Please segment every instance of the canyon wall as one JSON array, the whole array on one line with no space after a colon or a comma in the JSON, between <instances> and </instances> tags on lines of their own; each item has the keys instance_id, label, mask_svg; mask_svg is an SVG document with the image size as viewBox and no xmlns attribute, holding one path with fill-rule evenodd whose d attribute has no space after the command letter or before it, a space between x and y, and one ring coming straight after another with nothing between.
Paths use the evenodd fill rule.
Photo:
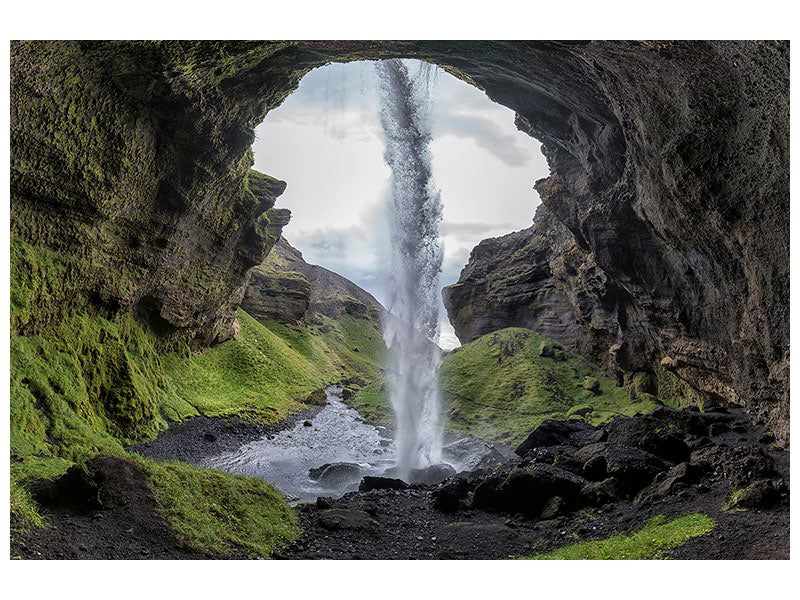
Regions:
<instances>
[{"instance_id":1,"label":"canyon wall","mask_svg":"<svg viewBox=\"0 0 800 600\"><path fill-rule=\"evenodd\" d=\"M742 403L754 417L768 422L782 442L788 441L789 44L778 42L14 42L11 47L11 162L12 334L40 334L71 310L111 315L133 311L168 343L183 339L199 347L228 338L236 332L235 313L252 272L274 244L289 214L271 207L285 184L250 170L253 128L294 89L305 71L328 62L403 56L436 62L517 112L517 125L543 142L552 176L536 184L544 204L532 229L478 247L447 303L459 334L466 340L491 327L520 324L539 327L621 376L659 365L718 399ZM509 251L505 280L487 279L492 263ZM38 277L45 267L59 276Z\"/></svg>"}]
</instances>

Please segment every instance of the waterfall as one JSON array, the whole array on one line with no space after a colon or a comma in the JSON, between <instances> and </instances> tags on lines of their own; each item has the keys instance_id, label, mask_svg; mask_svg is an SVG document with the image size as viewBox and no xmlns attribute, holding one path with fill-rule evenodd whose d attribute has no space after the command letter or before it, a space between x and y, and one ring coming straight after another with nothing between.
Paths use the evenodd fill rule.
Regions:
<instances>
[{"instance_id":1,"label":"waterfall","mask_svg":"<svg viewBox=\"0 0 800 600\"><path fill-rule=\"evenodd\" d=\"M389 196L389 214L391 258L386 290L388 314L384 321L384 335L389 351L389 390L396 423L395 439L398 459L397 473L406 478L412 469L422 468L441 462L442 426L439 404L438 377L440 350L437 344L439 329L439 278L443 255L438 240L438 224L441 219L441 197L433 184L429 144L431 140L430 104L431 66L425 62L413 80L404 61L393 59L377 62L381 122L385 146L384 158L392 172Z\"/></svg>"}]
</instances>

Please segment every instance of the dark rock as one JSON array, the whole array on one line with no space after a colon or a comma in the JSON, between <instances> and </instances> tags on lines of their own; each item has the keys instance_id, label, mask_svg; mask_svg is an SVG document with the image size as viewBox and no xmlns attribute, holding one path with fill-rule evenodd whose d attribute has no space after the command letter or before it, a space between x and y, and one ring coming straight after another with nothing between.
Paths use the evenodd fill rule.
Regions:
<instances>
[{"instance_id":1,"label":"dark rock","mask_svg":"<svg viewBox=\"0 0 800 600\"><path fill-rule=\"evenodd\" d=\"M724 434L730 430L728 423L719 422L715 422L710 425L709 430L709 436L714 437Z\"/></svg>"},{"instance_id":2,"label":"dark rock","mask_svg":"<svg viewBox=\"0 0 800 600\"><path fill-rule=\"evenodd\" d=\"M467 435L445 445L442 450L442 456L449 464L458 465L461 471L490 470L496 467L507 463L518 458L515 454L502 445L489 443L479 438Z\"/></svg>"},{"instance_id":3,"label":"dark rock","mask_svg":"<svg viewBox=\"0 0 800 600\"><path fill-rule=\"evenodd\" d=\"M647 503L673 495L676 495L682 491L689 485L697 481L701 473L701 468L686 462L683 462L671 468L668 472L659 474L650 485L641 491L637 497L635 502L642 503Z\"/></svg>"},{"instance_id":4,"label":"dark rock","mask_svg":"<svg viewBox=\"0 0 800 600\"><path fill-rule=\"evenodd\" d=\"M213 434L209 432L206 432L203 436L206 441L211 442L215 442L217 439L216 435Z\"/></svg>"},{"instance_id":5,"label":"dark rock","mask_svg":"<svg viewBox=\"0 0 800 600\"><path fill-rule=\"evenodd\" d=\"M590 391L594 394L599 394L601 389L600 385L600 381L596 378L587 376L582 383L582 386L585 390Z\"/></svg>"},{"instance_id":6,"label":"dark rock","mask_svg":"<svg viewBox=\"0 0 800 600\"><path fill-rule=\"evenodd\" d=\"M582 420L572 420L562 421L549 419L544 421L516 448L515 453L520 456L525 456L527 452L534 448L561 445L573 445L578 447L587 443L592 436L596 435L596 428Z\"/></svg>"},{"instance_id":7,"label":"dark rock","mask_svg":"<svg viewBox=\"0 0 800 600\"><path fill-rule=\"evenodd\" d=\"M461 477L455 477L443 483L432 492L432 504L434 508L443 512L450 513L455 512L465 505L468 495L472 488L469 481Z\"/></svg>"},{"instance_id":8,"label":"dark rock","mask_svg":"<svg viewBox=\"0 0 800 600\"><path fill-rule=\"evenodd\" d=\"M372 533L378 533L382 528L381 524L364 511L345 509L330 509L319 512L316 516L316 520L319 525L324 528L332 531L343 530L357 530Z\"/></svg>"},{"instance_id":9,"label":"dark rock","mask_svg":"<svg viewBox=\"0 0 800 600\"><path fill-rule=\"evenodd\" d=\"M359 492L365 492L373 490L390 489L404 489L408 488L408 484L400 479L386 477L366 476L361 481L359 487Z\"/></svg>"},{"instance_id":10,"label":"dark rock","mask_svg":"<svg viewBox=\"0 0 800 600\"><path fill-rule=\"evenodd\" d=\"M778 489L774 482L769 480L759 480L752 483L739 493L734 496L729 508L758 509L767 509L773 507L781 497Z\"/></svg>"},{"instance_id":11,"label":"dark rock","mask_svg":"<svg viewBox=\"0 0 800 600\"><path fill-rule=\"evenodd\" d=\"M569 472L550 465L535 464L526 469L514 469L507 476L497 475L489 477L476 487L472 504L477 508L511 511L533 516L538 515L547 500L554 496L559 496L569 504L577 503L581 488L586 484L586 480Z\"/></svg>"},{"instance_id":12,"label":"dark rock","mask_svg":"<svg viewBox=\"0 0 800 600\"><path fill-rule=\"evenodd\" d=\"M332 508L333 499L329 497L318 497L316 501L316 508L322 510Z\"/></svg>"},{"instance_id":13,"label":"dark rock","mask_svg":"<svg viewBox=\"0 0 800 600\"><path fill-rule=\"evenodd\" d=\"M774 461L768 454L766 450L759 446L734 446L712 445L693 451L692 456L692 462L696 464L713 478L726 480L733 489L742 488L759 479L767 479L776 475Z\"/></svg>"},{"instance_id":14,"label":"dark rock","mask_svg":"<svg viewBox=\"0 0 800 600\"><path fill-rule=\"evenodd\" d=\"M541 511L539 518L542 519L551 519L564 513L568 507L566 503L560 496L554 496L547 501Z\"/></svg>"},{"instance_id":15,"label":"dark rock","mask_svg":"<svg viewBox=\"0 0 800 600\"><path fill-rule=\"evenodd\" d=\"M456 474L455 469L450 465L443 463L439 463L420 469L412 469L409 473L409 477L410 483L415 483L427 485L434 485L440 483Z\"/></svg>"},{"instance_id":16,"label":"dark rock","mask_svg":"<svg viewBox=\"0 0 800 600\"><path fill-rule=\"evenodd\" d=\"M315 478L320 486L334 488L343 486L361 479L361 468L358 464L340 462L342 463L334 463L317 468L309 470L309 477L313 479Z\"/></svg>"},{"instance_id":17,"label":"dark rock","mask_svg":"<svg viewBox=\"0 0 800 600\"><path fill-rule=\"evenodd\" d=\"M620 487L617 479L612 476L601 481L587 483L581 490L581 497L584 503L594 506L600 506L604 504L614 502L620 498Z\"/></svg>"},{"instance_id":18,"label":"dark rock","mask_svg":"<svg viewBox=\"0 0 800 600\"><path fill-rule=\"evenodd\" d=\"M312 421L308 420L305 420L303 423L304 426L307 427L311 427L312 425Z\"/></svg>"},{"instance_id":19,"label":"dark rock","mask_svg":"<svg viewBox=\"0 0 800 600\"><path fill-rule=\"evenodd\" d=\"M666 469L666 465L658 457L638 448L603 442L596 444L588 445L577 452L576 457L584 460L584 471L587 477L596 480L600 480L609 477L615 477L619 483L622 492L626 494L633 494L649 484L657 473Z\"/></svg>"}]
</instances>

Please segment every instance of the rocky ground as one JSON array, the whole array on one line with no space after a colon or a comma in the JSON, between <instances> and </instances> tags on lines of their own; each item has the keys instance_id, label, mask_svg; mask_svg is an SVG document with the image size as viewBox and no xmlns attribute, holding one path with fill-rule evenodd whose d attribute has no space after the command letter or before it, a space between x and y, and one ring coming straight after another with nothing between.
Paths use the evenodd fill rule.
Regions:
<instances>
[{"instance_id":1,"label":"rocky ground","mask_svg":"<svg viewBox=\"0 0 800 600\"><path fill-rule=\"evenodd\" d=\"M718 523L711 533L693 539L667 554L678 559L789 559L789 454L774 445L771 435L750 424L739 409L720 409L704 413L660 408L651 415L618 419L595 428L580 421L545 421L517 450L518 457L500 462L494 469L462 474L436 485L398 486L403 489L372 489L297 507L303 536L274 557L284 559L489 559L541 553L582 540L600 539L639 528L655 515L674 517L701 511ZM158 513L145 479L134 463L111 457L90 460L88 475L74 470L55 482L40 484L33 491L54 526L12 538L11 555L26 558L210 558L185 551ZM205 422L173 431L169 444L219 434L226 426ZM389 486L393 481L377 479L362 488Z\"/></svg>"},{"instance_id":2,"label":"rocky ground","mask_svg":"<svg viewBox=\"0 0 800 600\"><path fill-rule=\"evenodd\" d=\"M600 539L638 529L657 514L670 518L697 512L708 514L717 524L713 531L670 551L667 556L682 559L789 559L788 453L773 446L773 438L748 422L743 412L731 408L703 413L662 408L649 416L618 419L595 428L578 421L543 423L516 451L523 456L491 471L459 476L436 486L411 486L403 490L376 490L352 493L337 500L322 499L299 508L304 536L278 556L287 559L405 559L502 558L546 552L582 540ZM732 504L731 497L735 490L744 490Z\"/></svg>"}]
</instances>

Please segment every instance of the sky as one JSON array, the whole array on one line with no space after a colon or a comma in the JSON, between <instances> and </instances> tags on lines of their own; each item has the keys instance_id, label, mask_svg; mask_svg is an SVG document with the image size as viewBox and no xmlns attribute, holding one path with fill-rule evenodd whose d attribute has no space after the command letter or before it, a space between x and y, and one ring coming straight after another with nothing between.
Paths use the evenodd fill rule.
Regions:
<instances>
[{"instance_id":1,"label":"sky","mask_svg":"<svg viewBox=\"0 0 800 600\"><path fill-rule=\"evenodd\" d=\"M305 261L328 268L355 282L384 303L384 281L389 259L385 206L391 172L384 162L375 69L373 61L328 65L311 71L281 106L271 111L256 131L254 168L288 183L275 205L291 209L293 218L283 231L284 237L303 253ZM482 240L529 227L539 198L532 184L550 173L537 140L515 129L513 111L492 102L483 92L436 68L432 89L433 139L430 146L435 184L440 190L444 214L439 226L444 253L440 285L455 284L472 248ZM442 305L441 347L448 349L459 345Z\"/></svg>"}]
</instances>

